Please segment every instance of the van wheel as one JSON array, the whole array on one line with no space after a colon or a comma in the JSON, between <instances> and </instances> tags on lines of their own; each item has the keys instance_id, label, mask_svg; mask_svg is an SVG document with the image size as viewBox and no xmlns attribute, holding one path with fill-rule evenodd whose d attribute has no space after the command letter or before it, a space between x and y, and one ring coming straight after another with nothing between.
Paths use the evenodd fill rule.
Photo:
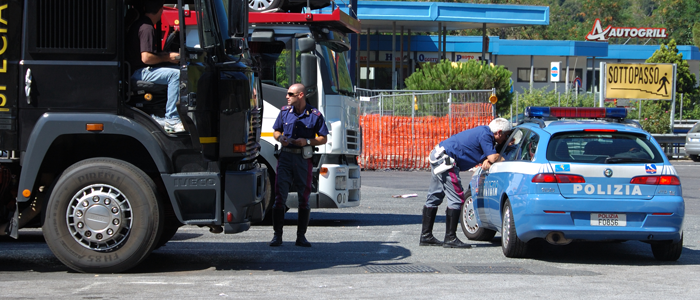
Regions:
<instances>
[{"instance_id":1,"label":"van wheel","mask_svg":"<svg viewBox=\"0 0 700 300\"><path fill-rule=\"evenodd\" d=\"M466 200L462 207L460 215L460 223L464 234L469 240L486 241L490 241L496 235L496 231L480 227L477 222L476 210L474 206L474 200L471 194L471 190L470 189L465 192Z\"/></svg>"},{"instance_id":2,"label":"van wheel","mask_svg":"<svg viewBox=\"0 0 700 300\"><path fill-rule=\"evenodd\" d=\"M527 244L518 238L511 206L509 201L506 201L503 211L502 220L502 251L506 257L515 258L525 257L527 250Z\"/></svg>"},{"instance_id":3,"label":"van wheel","mask_svg":"<svg viewBox=\"0 0 700 300\"><path fill-rule=\"evenodd\" d=\"M161 204L158 200L155 184L145 173L127 162L110 158L92 158L75 163L63 172L52 191L48 202L46 219L42 229L48 246L57 258L70 268L79 272L102 273L112 273L125 271L135 266L150 254L156 245L164 223Z\"/></svg>"}]
</instances>

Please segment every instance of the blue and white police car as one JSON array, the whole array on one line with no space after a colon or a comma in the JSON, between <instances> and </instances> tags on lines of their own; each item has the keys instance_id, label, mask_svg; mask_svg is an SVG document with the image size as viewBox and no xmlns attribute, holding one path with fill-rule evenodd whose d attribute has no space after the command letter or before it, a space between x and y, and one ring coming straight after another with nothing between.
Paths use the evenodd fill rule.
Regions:
<instances>
[{"instance_id":1,"label":"blue and white police car","mask_svg":"<svg viewBox=\"0 0 700 300\"><path fill-rule=\"evenodd\" d=\"M680 181L675 170L654 138L634 121L626 120L625 108L587 108L527 107L525 120L516 127L500 153L505 160L493 164L488 171L477 170L473 176L462 213L461 223L465 234L470 240L491 240L497 231L501 233L503 254L508 257L526 257L528 242L534 239L544 239L551 244L565 245L573 241L639 240L650 244L654 257L659 260L674 261L681 256L683 241L682 228L685 208Z\"/></svg>"}]
</instances>

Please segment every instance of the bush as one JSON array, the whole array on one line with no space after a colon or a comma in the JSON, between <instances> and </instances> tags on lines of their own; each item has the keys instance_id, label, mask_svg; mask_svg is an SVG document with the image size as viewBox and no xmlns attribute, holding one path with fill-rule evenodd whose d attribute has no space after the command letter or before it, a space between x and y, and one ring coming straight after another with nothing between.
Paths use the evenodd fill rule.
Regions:
<instances>
[{"instance_id":1,"label":"bush","mask_svg":"<svg viewBox=\"0 0 700 300\"><path fill-rule=\"evenodd\" d=\"M496 88L496 95L499 99L496 105L498 112L505 112L509 110L513 95L510 92L510 80L512 73L502 66L486 65L480 61L474 60L470 60L464 63L454 63L447 60L443 60L438 63L426 63L418 70L405 80L406 88L410 90L481 90Z\"/></svg>"}]
</instances>

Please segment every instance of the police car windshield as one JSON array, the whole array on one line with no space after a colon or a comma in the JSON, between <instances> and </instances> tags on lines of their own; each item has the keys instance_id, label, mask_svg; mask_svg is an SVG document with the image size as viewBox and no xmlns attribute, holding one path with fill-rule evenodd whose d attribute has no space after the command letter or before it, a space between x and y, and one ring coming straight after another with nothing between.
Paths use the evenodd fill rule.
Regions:
<instances>
[{"instance_id":1,"label":"police car windshield","mask_svg":"<svg viewBox=\"0 0 700 300\"><path fill-rule=\"evenodd\" d=\"M547 147L547 159L551 161L555 161L590 164L611 164L640 163L664 163L662 155L655 145L646 139L645 135L620 132L607 133L609 132L567 132L555 135L551 138Z\"/></svg>"}]
</instances>

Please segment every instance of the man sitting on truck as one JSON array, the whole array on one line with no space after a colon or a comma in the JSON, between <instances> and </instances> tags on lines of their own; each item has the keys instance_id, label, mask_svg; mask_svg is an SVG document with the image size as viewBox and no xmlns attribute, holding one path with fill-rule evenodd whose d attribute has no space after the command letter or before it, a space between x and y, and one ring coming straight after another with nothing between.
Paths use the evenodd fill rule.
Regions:
<instances>
[{"instance_id":1,"label":"man sitting on truck","mask_svg":"<svg viewBox=\"0 0 700 300\"><path fill-rule=\"evenodd\" d=\"M137 8L142 16L129 28L126 37L126 46L125 57L133 71L132 80L139 80L168 85L166 106L164 118L153 116L166 131L172 133L183 132L184 128L177 112L176 105L179 95L179 69L161 65L170 63L175 64L179 63L179 53L162 52L159 43L154 26L161 18L163 11L163 0L148 0L143 2L142 6Z\"/></svg>"}]
</instances>

